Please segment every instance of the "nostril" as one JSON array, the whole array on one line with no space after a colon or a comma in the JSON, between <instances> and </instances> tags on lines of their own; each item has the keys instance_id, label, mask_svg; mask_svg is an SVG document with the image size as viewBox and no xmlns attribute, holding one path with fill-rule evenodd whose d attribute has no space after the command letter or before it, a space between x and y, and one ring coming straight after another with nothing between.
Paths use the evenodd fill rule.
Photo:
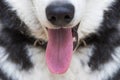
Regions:
<instances>
[{"instance_id":1,"label":"nostril","mask_svg":"<svg viewBox=\"0 0 120 80\"><path fill-rule=\"evenodd\" d=\"M58 3L54 4L56 3L52 4L50 4L46 9L46 14L48 21L54 25L59 26L64 26L70 23L72 20L74 16L74 6L72 4L66 3L62 3L64 4L60 3L61 4Z\"/></svg>"},{"instance_id":2,"label":"nostril","mask_svg":"<svg viewBox=\"0 0 120 80\"><path fill-rule=\"evenodd\" d=\"M71 18L69 15L65 15L64 19L67 23L68 22L72 19Z\"/></svg>"},{"instance_id":3,"label":"nostril","mask_svg":"<svg viewBox=\"0 0 120 80\"><path fill-rule=\"evenodd\" d=\"M58 19L54 16L51 16L48 20L52 22L54 22Z\"/></svg>"}]
</instances>

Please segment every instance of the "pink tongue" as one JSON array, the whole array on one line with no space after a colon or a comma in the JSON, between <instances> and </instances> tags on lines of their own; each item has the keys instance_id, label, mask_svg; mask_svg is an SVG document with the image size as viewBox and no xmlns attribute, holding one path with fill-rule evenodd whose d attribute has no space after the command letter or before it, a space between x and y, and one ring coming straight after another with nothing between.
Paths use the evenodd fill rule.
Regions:
<instances>
[{"instance_id":1,"label":"pink tongue","mask_svg":"<svg viewBox=\"0 0 120 80\"><path fill-rule=\"evenodd\" d=\"M46 61L49 69L52 73L59 74L65 73L69 67L71 61L73 50L73 42L72 33L71 29L54 29L56 30L52 29L48 29L48 36L49 38L46 51Z\"/></svg>"}]
</instances>

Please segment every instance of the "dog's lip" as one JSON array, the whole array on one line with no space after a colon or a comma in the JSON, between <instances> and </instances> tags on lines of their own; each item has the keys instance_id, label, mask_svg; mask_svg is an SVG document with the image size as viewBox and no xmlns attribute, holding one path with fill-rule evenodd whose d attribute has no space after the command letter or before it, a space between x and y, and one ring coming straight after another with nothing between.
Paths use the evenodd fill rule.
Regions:
<instances>
[{"instance_id":1,"label":"dog's lip","mask_svg":"<svg viewBox=\"0 0 120 80\"><path fill-rule=\"evenodd\" d=\"M72 34L74 39L75 37L75 40L73 42L73 48L74 50L77 46L78 42L78 35L77 31L80 24L79 22L77 25L72 28Z\"/></svg>"},{"instance_id":2,"label":"dog's lip","mask_svg":"<svg viewBox=\"0 0 120 80\"><path fill-rule=\"evenodd\" d=\"M80 23L77 24L77 25L72 28L73 37L75 37L75 32L76 34Z\"/></svg>"}]
</instances>

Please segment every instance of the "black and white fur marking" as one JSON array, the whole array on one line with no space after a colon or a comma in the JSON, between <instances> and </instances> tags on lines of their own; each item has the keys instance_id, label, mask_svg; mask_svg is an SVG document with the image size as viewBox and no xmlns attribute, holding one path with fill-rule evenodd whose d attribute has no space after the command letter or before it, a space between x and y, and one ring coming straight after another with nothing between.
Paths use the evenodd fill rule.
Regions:
<instances>
[{"instance_id":1,"label":"black and white fur marking","mask_svg":"<svg viewBox=\"0 0 120 80\"><path fill-rule=\"evenodd\" d=\"M0 80L120 80L120 0L69 0L67 1L74 5L76 9L75 16L72 22L70 24L74 26L80 22L77 33L78 33L78 39L80 40L84 40L87 45L85 46L79 45L79 47L74 52L71 64L68 71L64 74L60 75L51 74L48 69L45 60L45 50L46 46L38 44L38 46L35 46L34 43L37 39L41 39L42 40L46 43L48 39L47 38L47 31L45 30L45 26L52 27L53 29L53 27L46 19L44 11L45 7L50 4L50 3L56 1L60 1L58 0L0 0Z\"/></svg>"}]
</instances>

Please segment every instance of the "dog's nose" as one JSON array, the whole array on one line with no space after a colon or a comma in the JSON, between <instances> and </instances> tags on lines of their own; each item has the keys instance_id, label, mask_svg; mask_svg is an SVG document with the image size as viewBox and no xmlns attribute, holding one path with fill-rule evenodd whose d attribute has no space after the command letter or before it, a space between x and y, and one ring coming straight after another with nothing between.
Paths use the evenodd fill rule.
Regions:
<instances>
[{"instance_id":1,"label":"dog's nose","mask_svg":"<svg viewBox=\"0 0 120 80\"><path fill-rule=\"evenodd\" d=\"M53 4L49 5L46 9L46 14L48 21L54 25L59 26L64 26L70 23L72 20L74 16L74 11L75 13L74 6L72 4L68 3L61 4L57 3L59 4Z\"/></svg>"}]
</instances>

